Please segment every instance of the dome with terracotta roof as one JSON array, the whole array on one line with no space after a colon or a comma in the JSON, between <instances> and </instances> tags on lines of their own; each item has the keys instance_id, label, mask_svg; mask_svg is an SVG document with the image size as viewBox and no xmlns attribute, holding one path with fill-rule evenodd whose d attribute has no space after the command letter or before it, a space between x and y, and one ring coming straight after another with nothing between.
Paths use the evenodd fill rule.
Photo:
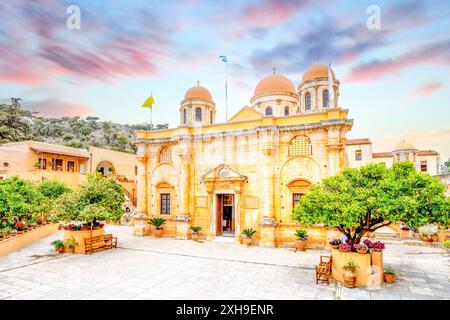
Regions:
<instances>
[{"instance_id":1,"label":"dome with terracotta roof","mask_svg":"<svg viewBox=\"0 0 450 320\"><path fill-rule=\"evenodd\" d=\"M323 64L316 64L311 67L307 69L303 75L302 79L302 83L303 82L319 78L328 78L328 66ZM335 78L335 74L334 74L333 70L331 70L333 78Z\"/></svg>"},{"instance_id":2,"label":"dome with terracotta roof","mask_svg":"<svg viewBox=\"0 0 450 320\"><path fill-rule=\"evenodd\" d=\"M404 140L397 144L397 145L394 150L394 151L411 150L416 150L416 148L410 143L409 143Z\"/></svg>"},{"instance_id":3,"label":"dome with terracotta roof","mask_svg":"<svg viewBox=\"0 0 450 320\"><path fill-rule=\"evenodd\" d=\"M267 76L260 81L255 88L254 93L254 97L262 94L279 92L283 92L296 93L295 87L291 81L287 77L280 74L274 74Z\"/></svg>"},{"instance_id":4,"label":"dome with terracotta roof","mask_svg":"<svg viewBox=\"0 0 450 320\"><path fill-rule=\"evenodd\" d=\"M186 91L184 98L185 99L202 99L210 101L212 101L212 96L208 89L205 88L201 86L197 85L197 86L192 87Z\"/></svg>"}]
</instances>

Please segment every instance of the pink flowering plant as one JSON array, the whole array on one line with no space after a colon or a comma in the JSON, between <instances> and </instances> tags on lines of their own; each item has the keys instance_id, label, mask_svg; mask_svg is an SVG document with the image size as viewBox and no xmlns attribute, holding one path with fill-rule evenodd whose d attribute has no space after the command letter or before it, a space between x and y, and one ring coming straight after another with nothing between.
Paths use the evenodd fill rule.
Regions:
<instances>
[{"instance_id":1,"label":"pink flowering plant","mask_svg":"<svg viewBox=\"0 0 450 320\"><path fill-rule=\"evenodd\" d=\"M363 242L363 244L367 246L368 248L372 248L373 247L373 243L368 239L365 239Z\"/></svg>"},{"instance_id":2,"label":"pink flowering plant","mask_svg":"<svg viewBox=\"0 0 450 320\"><path fill-rule=\"evenodd\" d=\"M384 243L383 243L379 241L378 241L374 243L373 246L374 249L383 250L385 249L385 247Z\"/></svg>"},{"instance_id":3,"label":"pink flowering plant","mask_svg":"<svg viewBox=\"0 0 450 320\"><path fill-rule=\"evenodd\" d=\"M339 250L346 252L351 250L352 248L352 246L350 244L346 243L342 243L339 248Z\"/></svg>"},{"instance_id":4,"label":"pink flowering plant","mask_svg":"<svg viewBox=\"0 0 450 320\"><path fill-rule=\"evenodd\" d=\"M367 252L369 250L368 246L367 246L364 244L359 244L355 246L356 251L361 252L359 251L363 251Z\"/></svg>"}]
</instances>

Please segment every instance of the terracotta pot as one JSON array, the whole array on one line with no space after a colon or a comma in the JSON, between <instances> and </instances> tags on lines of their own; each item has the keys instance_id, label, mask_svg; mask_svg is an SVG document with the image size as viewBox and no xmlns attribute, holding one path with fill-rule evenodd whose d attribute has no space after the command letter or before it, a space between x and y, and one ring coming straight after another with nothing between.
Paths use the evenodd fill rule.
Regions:
<instances>
[{"instance_id":1,"label":"terracotta pot","mask_svg":"<svg viewBox=\"0 0 450 320\"><path fill-rule=\"evenodd\" d=\"M157 238L160 238L162 236L163 230L164 229L156 229L156 227L153 231L153 235Z\"/></svg>"},{"instance_id":2,"label":"terracotta pot","mask_svg":"<svg viewBox=\"0 0 450 320\"><path fill-rule=\"evenodd\" d=\"M253 238L252 237L244 236L242 239L242 243L248 246L251 246L253 241Z\"/></svg>"},{"instance_id":3,"label":"terracotta pot","mask_svg":"<svg viewBox=\"0 0 450 320\"><path fill-rule=\"evenodd\" d=\"M369 251L367 250L358 250L356 251L360 254L365 254Z\"/></svg>"},{"instance_id":4,"label":"terracotta pot","mask_svg":"<svg viewBox=\"0 0 450 320\"><path fill-rule=\"evenodd\" d=\"M200 235L199 234L198 232L192 232L191 235L191 239L196 241L198 240Z\"/></svg>"},{"instance_id":5,"label":"terracotta pot","mask_svg":"<svg viewBox=\"0 0 450 320\"><path fill-rule=\"evenodd\" d=\"M344 282L344 286L348 288L355 288L356 286L356 271L346 270L344 268L343 276Z\"/></svg>"},{"instance_id":6,"label":"terracotta pot","mask_svg":"<svg viewBox=\"0 0 450 320\"><path fill-rule=\"evenodd\" d=\"M344 252L348 252L352 250L350 249L344 249L346 250L339 248L339 251Z\"/></svg>"},{"instance_id":7,"label":"terracotta pot","mask_svg":"<svg viewBox=\"0 0 450 320\"><path fill-rule=\"evenodd\" d=\"M307 240L296 240L296 250L299 251L305 251L306 249L306 244Z\"/></svg>"},{"instance_id":8,"label":"terracotta pot","mask_svg":"<svg viewBox=\"0 0 450 320\"><path fill-rule=\"evenodd\" d=\"M64 248L64 251L67 253L73 253L75 252L75 248L73 247L68 247Z\"/></svg>"},{"instance_id":9,"label":"terracotta pot","mask_svg":"<svg viewBox=\"0 0 450 320\"><path fill-rule=\"evenodd\" d=\"M331 245L329 246L333 249L338 249L339 247L339 245Z\"/></svg>"},{"instance_id":10,"label":"terracotta pot","mask_svg":"<svg viewBox=\"0 0 450 320\"><path fill-rule=\"evenodd\" d=\"M58 247L57 250L59 253L64 253L64 247Z\"/></svg>"},{"instance_id":11,"label":"terracotta pot","mask_svg":"<svg viewBox=\"0 0 450 320\"><path fill-rule=\"evenodd\" d=\"M382 252L384 250L380 248L374 248L373 247L374 251L378 252Z\"/></svg>"},{"instance_id":12,"label":"terracotta pot","mask_svg":"<svg viewBox=\"0 0 450 320\"><path fill-rule=\"evenodd\" d=\"M0 241L3 241L5 238L4 237L0 237Z\"/></svg>"},{"instance_id":13,"label":"terracotta pot","mask_svg":"<svg viewBox=\"0 0 450 320\"><path fill-rule=\"evenodd\" d=\"M8 239L14 236L14 234L9 234L3 237L6 239Z\"/></svg>"},{"instance_id":14,"label":"terracotta pot","mask_svg":"<svg viewBox=\"0 0 450 320\"><path fill-rule=\"evenodd\" d=\"M388 274L384 273L384 280L385 282L390 284L393 283L395 278L394 275L390 274Z\"/></svg>"},{"instance_id":15,"label":"terracotta pot","mask_svg":"<svg viewBox=\"0 0 450 320\"><path fill-rule=\"evenodd\" d=\"M23 234L24 233L23 229L22 231L17 231L16 235L17 234Z\"/></svg>"}]
</instances>

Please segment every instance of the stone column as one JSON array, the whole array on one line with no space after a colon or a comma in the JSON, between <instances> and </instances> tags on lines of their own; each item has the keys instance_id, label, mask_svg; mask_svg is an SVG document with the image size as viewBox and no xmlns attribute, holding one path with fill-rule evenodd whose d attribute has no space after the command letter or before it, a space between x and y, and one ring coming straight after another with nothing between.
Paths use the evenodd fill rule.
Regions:
<instances>
[{"instance_id":1,"label":"stone column","mask_svg":"<svg viewBox=\"0 0 450 320\"><path fill-rule=\"evenodd\" d=\"M261 182L262 190L261 194L262 198L262 207L263 219L259 222L260 228L260 246L275 247L275 227L276 223L274 217L274 203L273 199L274 193L273 176L273 133L270 129L266 131L262 132L262 151L263 160L262 163Z\"/></svg>"},{"instance_id":2,"label":"stone column","mask_svg":"<svg viewBox=\"0 0 450 320\"><path fill-rule=\"evenodd\" d=\"M144 155L137 155L138 165L137 188L137 214L147 215L147 207L148 209L147 200L147 157Z\"/></svg>"},{"instance_id":3,"label":"stone column","mask_svg":"<svg viewBox=\"0 0 450 320\"><path fill-rule=\"evenodd\" d=\"M343 147L340 142L340 128L336 126L337 127L330 127L328 130L328 142L327 146L328 160L328 175L333 176L339 174L341 170L341 152L343 152Z\"/></svg>"}]
</instances>

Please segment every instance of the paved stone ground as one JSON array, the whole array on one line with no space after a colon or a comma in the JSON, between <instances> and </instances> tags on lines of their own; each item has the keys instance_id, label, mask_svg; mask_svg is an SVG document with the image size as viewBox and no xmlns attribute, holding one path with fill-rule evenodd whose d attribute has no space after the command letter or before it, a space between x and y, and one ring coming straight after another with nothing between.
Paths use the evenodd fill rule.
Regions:
<instances>
[{"instance_id":1,"label":"paved stone ground","mask_svg":"<svg viewBox=\"0 0 450 320\"><path fill-rule=\"evenodd\" d=\"M445 299L450 300L450 257L443 249L389 244L384 253L385 265L394 267L400 274L400 279L393 284L369 289L348 289L337 283L327 285L316 285L314 281L314 266L325 251L312 250L304 252L296 252L292 249L282 248L275 249L255 247L250 248L233 243L197 242L168 238L132 237L132 228L123 226L108 226L109 230L119 237L119 248L88 255L56 254L48 243L62 236L59 232L19 251L0 259L0 299Z\"/></svg>"}]
</instances>

